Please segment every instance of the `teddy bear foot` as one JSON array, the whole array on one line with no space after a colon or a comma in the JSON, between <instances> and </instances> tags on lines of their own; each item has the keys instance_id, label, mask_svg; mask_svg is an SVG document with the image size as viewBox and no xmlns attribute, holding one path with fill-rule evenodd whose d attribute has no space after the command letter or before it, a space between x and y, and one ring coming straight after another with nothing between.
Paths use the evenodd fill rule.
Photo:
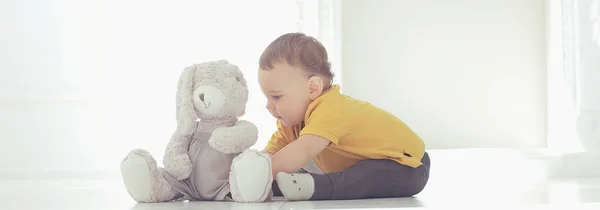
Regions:
<instances>
[{"instance_id":1,"label":"teddy bear foot","mask_svg":"<svg viewBox=\"0 0 600 210\"><path fill-rule=\"evenodd\" d=\"M128 156L121 162L121 171L124 184L128 192L136 202L145 203L162 202L171 200L176 196L177 192L173 190L166 180L162 177L160 168L158 168L155 160L147 151L141 150L135 150L130 152Z\"/></svg>"},{"instance_id":2,"label":"teddy bear foot","mask_svg":"<svg viewBox=\"0 0 600 210\"><path fill-rule=\"evenodd\" d=\"M262 202L272 195L272 191L271 190L273 179L271 167L271 160L269 155L260 152L256 150L248 150L235 157L232 163L230 175L230 186L232 197L232 199L238 202Z\"/></svg>"}]
</instances>

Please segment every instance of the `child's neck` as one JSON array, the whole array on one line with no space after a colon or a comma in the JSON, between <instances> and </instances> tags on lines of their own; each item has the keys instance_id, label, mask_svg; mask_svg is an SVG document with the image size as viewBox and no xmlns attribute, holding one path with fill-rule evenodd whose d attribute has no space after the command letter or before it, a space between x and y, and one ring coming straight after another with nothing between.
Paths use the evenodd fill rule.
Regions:
<instances>
[{"instance_id":1,"label":"child's neck","mask_svg":"<svg viewBox=\"0 0 600 210\"><path fill-rule=\"evenodd\" d=\"M322 92L321 96L323 94L332 88L333 84L331 84L324 86L324 87L322 91Z\"/></svg>"}]
</instances>

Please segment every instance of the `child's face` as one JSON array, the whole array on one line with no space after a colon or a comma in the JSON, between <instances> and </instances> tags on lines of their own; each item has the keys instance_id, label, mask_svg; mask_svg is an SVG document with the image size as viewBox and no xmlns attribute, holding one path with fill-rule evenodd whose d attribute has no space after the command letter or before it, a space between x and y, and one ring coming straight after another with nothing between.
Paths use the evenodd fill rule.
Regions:
<instances>
[{"instance_id":1,"label":"child's face","mask_svg":"<svg viewBox=\"0 0 600 210\"><path fill-rule=\"evenodd\" d=\"M278 63L270 70L259 70L258 77L260 86L267 99L266 107L273 116L279 120L286 126L294 126L300 124L304 119L307 108L311 101L311 99L307 82L308 78L301 69L296 68L286 63Z\"/></svg>"}]
</instances>

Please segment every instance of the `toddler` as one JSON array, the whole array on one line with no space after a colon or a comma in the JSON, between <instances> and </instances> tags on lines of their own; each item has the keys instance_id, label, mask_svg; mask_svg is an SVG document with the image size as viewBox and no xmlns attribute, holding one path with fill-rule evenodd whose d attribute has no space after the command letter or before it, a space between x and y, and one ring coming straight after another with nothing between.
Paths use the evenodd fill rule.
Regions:
<instances>
[{"instance_id":1,"label":"toddler","mask_svg":"<svg viewBox=\"0 0 600 210\"><path fill-rule=\"evenodd\" d=\"M423 142L419 136L397 117L367 102L356 99L340 93L340 85L332 83L333 76L325 47L314 38L301 33L288 33L279 37L269 44L260 57L258 77L261 90L267 98L266 107L277 120L277 130L272 136L265 149L272 157L272 173L276 180L273 184L274 195L283 196L289 200L354 199L413 196L423 190L429 178L430 161ZM324 173L306 173L299 170L313 160Z\"/></svg>"}]
</instances>

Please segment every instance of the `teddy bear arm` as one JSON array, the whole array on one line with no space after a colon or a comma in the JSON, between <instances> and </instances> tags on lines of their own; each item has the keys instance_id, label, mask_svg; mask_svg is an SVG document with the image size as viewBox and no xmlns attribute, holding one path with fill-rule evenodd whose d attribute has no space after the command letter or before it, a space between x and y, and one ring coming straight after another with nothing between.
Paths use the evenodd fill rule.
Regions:
<instances>
[{"instance_id":1,"label":"teddy bear arm","mask_svg":"<svg viewBox=\"0 0 600 210\"><path fill-rule=\"evenodd\" d=\"M212 134L209 140L209 144L215 149L224 153L240 153L254 145L258 139L258 130L256 126L252 123L244 120L239 120L234 126L228 127L222 127L215 130Z\"/></svg>"}]
</instances>

